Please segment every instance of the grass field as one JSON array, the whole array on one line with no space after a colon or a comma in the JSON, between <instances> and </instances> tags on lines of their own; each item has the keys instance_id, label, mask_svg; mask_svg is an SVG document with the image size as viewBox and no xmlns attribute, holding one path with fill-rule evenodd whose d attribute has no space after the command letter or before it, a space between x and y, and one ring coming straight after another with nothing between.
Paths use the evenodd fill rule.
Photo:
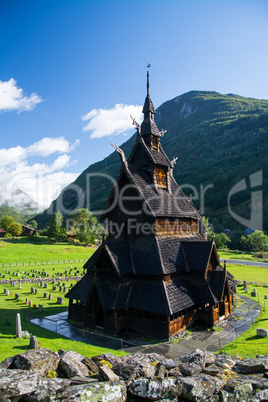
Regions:
<instances>
[{"instance_id":1,"label":"grass field","mask_svg":"<svg viewBox=\"0 0 268 402\"><path fill-rule=\"evenodd\" d=\"M245 358L252 358L259 354L263 355L267 354L268 348L268 337L264 338L257 337L256 332L257 328L262 328L268 330L268 299L264 301L264 295L268 295L268 282L266 286L248 285L249 293L245 293L243 286L241 285L238 286L238 294L241 294L251 298L257 301L259 300L259 304L262 304L262 310L261 314L253 324L250 329L245 332L230 344L221 349L220 352L228 355L239 356ZM255 287L257 290L258 297L251 297L251 292Z\"/></svg>"},{"instance_id":2,"label":"grass field","mask_svg":"<svg viewBox=\"0 0 268 402\"><path fill-rule=\"evenodd\" d=\"M16 239L9 241L0 240L0 267L3 263L7 264L37 262L45 261L55 262L59 260L68 262L69 259L73 260L76 259L88 259L96 249L95 247L86 247L79 245L74 245L66 243L58 244L50 244L49 242L46 244L36 244L28 241L26 237L20 239Z\"/></svg>"},{"instance_id":3,"label":"grass field","mask_svg":"<svg viewBox=\"0 0 268 402\"><path fill-rule=\"evenodd\" d=\"M262 284L267 284L268 286L268 268L263 267L251 266L232 264L227 263L227 269L235 278L237 280L252 282Z\"/></svg>"},{"instance_id":4,"label":"grass field","mask_svg":"<svg viewBox=\"0 0 268 402\"><path fill-rule=\"evenodd\" d=\"M21 313L22 329L26 330L37 337L41 347L49 348L54 351L58 351L61 348L68 350L74 350L89 357L102 353L111 352L118 355L125 354L123 352L97 347L80 342L73 341L55 333L44 329L24 319L24 312L29 313L35 317L41 317L65 311L68 309L68 299L64 299L64 305L57 304L57 296L64 297L64 293L59 291L58 285L56 290L52 290L53 283L49 283L47 288L42 287L31 284L23 284L21 290L18 289L18 283L14 288L12 285L0 284L0 336L1 340L0 357L0 362L7 357L24 352L29 349L29 339L20 339L15 337L16 329L15 322L17 313ZM53 300L49 300L42 295L45 292L53 294ZM25 303L27 297L37 308L31 307ZM38 310L38 304L43 304L43 311L41 314ZM37 288L37 294L31 293L31 287ZM4 288L9 289L10 295L4 294ZM15 293L20 294L20 300L15 300ZM4 325L4 317L7 317L9 325ZM76 283L69 281L65 283L69 289L71 283Z\"/></svg>"},{"instance_id":5,"label":"grass field","mask_svg":"<svg viewBox=\"0 0 268 402\"><path fill-rule=\"evenodd\" d=\"M249 261L264 262L268 262L268 259L263 258L259 258L255 257L255 254L250 252L245 252L239 251L233 250L235 251L229 250L218 250L218 252L220 256L221 259L225 259L238 260Z\"/></svg>"},{"instance_id":6,"label":"grass field","mask_svg":"<svg viewBox=\"0 0 268 402\"><path fill-rule=\"evenodd\" d=\"M111 352L118 355L124 354L124 352L116 351L86 344L82 342L73 341L58 334L44 329L24 319L25 312L30 314L35 317L41 317L54 314L68 310L68 299L64 299L64 305L57 304L57 296L64 297L64 293L59 291L59 285L56 290L51 289L55 285L48 281L48 288L41 287L36 284L30 283L22 283L22 288L20 290L17 282L14 287L10 284L0 284L0 336L1 340L0 357L0 361L10 356L24 352L29 349L29 339L22 339L16 338L16 334L15 322L17 313L21 313L22 329L27 331L36 336L37 336L40 346L57 351L61 348L68 350L74 350L88 357L102 353ZM73 264L68 262L69 259L73 260L76 259L86 260L95 252L95 247L87 247L65 244L35 244L30 242L26 239L21 239L8 242L0 240L0 263L12 264L12 267L4 268L0 268L1 280L5 274L5 279L19 280L22 276L33 277L39 276L44 280L46 279L42 273L44 270L50 277L73 276L76 274L78 276L82 275L82 267L84 262ZM65 264L50 264L35 266L35 261L57 261L60 260L66 260ZM71 284L75 284L77 281L65 281L67 292ZM25 302L26 298L37 306L31 308ZM53 300L44 297L44 292L53 294ZM31 287L38 289L36 294L31 293ZM43 307L43 313L37 310L40 303ZM17 267L15 262L25 263L24 266ZM15 293L20 294L20 299L15 301ZM8 289L10 293L8 297L4 292L4 288ZM9 325L4 325L4 317L7 318ZM29 262L34 264L29 266Z\"/></svg>"}]
</instances>

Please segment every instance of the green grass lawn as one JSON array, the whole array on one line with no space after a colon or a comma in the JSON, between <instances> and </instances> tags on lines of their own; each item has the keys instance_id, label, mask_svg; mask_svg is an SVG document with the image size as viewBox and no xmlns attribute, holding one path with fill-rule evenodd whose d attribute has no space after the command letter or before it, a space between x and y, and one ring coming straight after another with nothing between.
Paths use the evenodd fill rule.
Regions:
<instances>
[{"instance_id":1,"label":"green grass lawn","mask_svg":"<svg viewBox=\"0 0 268 402\"><path fill-rule=\"evenodd\" d=\"M266 262L268 262L268 260L263 258L259 258L255 257L255 254L250 252L245 252L239 251L233 250L235 251L229 250L218 250L219 255L221 259L241 260L246 261Z\"/></svg>"},{"instance_id":2,"label":"green grass lawn","mask_svg":"<svg viewBox=\"0 0 268 402\"><path fill-rule=\"evenodd\" d=\"M248 330L231 343L220 350L220 353L247 358L252 358L259 354L263 355L267 354L268 348L268 337L262 338L256 336L256 332L257 328L262 328L268 330L268 299L264 301L264 295L268 295L268 282L266 288L265 286L249 285L249 293L245 293L243 286L241 285L238 286L238 294L241 294L251 298L257 301L259 300L259 304L262 304L262 310L261 314L253 324L249 330ZM253 288L257 288L258 297L251 297L251 292ZM262 303L265 301L265 304Z\"/></svg>"},{"instance_id":3,"label":"green grass lawn","mask_svg":"<svg viewBox=\"0 0 268 402\"><path fill-rule=\"evenodd\" d=\"M48 242L47 244L36 244L28 240L28 238L21 238L8 241L0 240L0 267L2 263L8 264L23 263L48 262L57 261L66 261L66 263L70 260L88 259L97 248L91 246L87 247L65 243L59 244L52 244Z\"/></svg>"},{"instance_id":4,"label":"green grass lawn","mask_svg":"<svg viewBox=\"0 0 268 402\"><path fill-rule=\"evenodd\" d=\"M253 282L261 284L267 284L268 286L268 268L255 266L249 266L233 264L227 263L227 269L235 278L237 280L252 282Z\"/></svg>"},{"instance_id":5,"label":"green grass lawn","mask_svg":"<svg viewBox=\"0 0 268 402\"><path fill-rule=\"evenodd\" d=\"M37 337L41 347L49 348L54 351L58 351L61 348L68 350L74 350L89 357L102 353L112 352L117 355L121 355L125 353L121 351L115 351L108 349L89 345L82 342L73 341L54 332L46 330L36 325L29 322L29 320L24 318L24 312L29 313L33 316L37 317L41 317L65 311L68 309L68 299L64 299L64 305L57 304L57 296L63 297L64 293L59 291L58 285L56 290L52 291L53 284L48 284L48 288L41 287L34 284L22 284L22 289L18 290L18 284L14 287L11 285L4 285L0 284L0 336L1 340L0 357L0 361L10 356L24 352L29 349L29 339L20 339L15 337L16 329L15 322L17 313L21 313L22 329L26 330ZM32 301L36 308L31 308L25 302L26 297ZM44 292L53 294L53 300L49 300L43 296ZM10 289L10 296L4 295L4 288ZM41 314L38 310L38 304L43 304L43 311ZM37 288L37 294L31 294L31 287ZM15 293L20 294L20 300L15 300ZM7 317L9 325L4 325L4 317ZM67 289L71 284L76 282L66 281Z\"/></svg>"}]
</instances>

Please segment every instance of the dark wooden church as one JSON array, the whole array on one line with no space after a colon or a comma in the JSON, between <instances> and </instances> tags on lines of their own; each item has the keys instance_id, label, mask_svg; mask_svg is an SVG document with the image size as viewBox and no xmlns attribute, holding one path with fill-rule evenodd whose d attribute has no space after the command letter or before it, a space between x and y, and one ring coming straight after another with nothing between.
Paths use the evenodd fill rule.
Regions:
<instances>
[{"instance_id":1,"label":"dark wooden church","mask_svg":"<svg viewBox=\"0 0 268 402\"><path fill-rule=\"evenodd\" d=\"M161 138L165 132L159 130L154 120L155 109L149 94L149 77L147 73L147 94L143 109L144 119L140 127L133 118L133 122L137 127L137 139L128 160L121 149L115 146L121 157L121 168L115 185L110 195L102 216L108 223L108 236L84 266L87 273L66 295L69 300L69 319L79 322L89 328L100 327L113 334L128 330L165 338L169 338L198 321L211 326L230 315L233 298L232 289L234 282L225 267L221 266L214 241L206 241L206 234L201 217L192 202L184 194L173 177L173 170L176 159L170 161L161 145Z\"/></svg>"}]
</instances>

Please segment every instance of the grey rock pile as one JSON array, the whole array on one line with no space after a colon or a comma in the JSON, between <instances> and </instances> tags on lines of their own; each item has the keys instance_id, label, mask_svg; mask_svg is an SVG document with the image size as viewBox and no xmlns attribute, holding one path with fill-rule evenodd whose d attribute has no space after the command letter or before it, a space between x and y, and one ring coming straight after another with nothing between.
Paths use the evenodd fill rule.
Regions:
<instances>
[{"instance_id":1,"label":"grey rock pile","mask_svg":"<svg viewBox=\"0 0 268 402\"><path fill-rule=\"evenodd\" d=\"M234 358L224 355L215 355L211 352L197 349L192 353L183 357L168 359L161 355L138 353L121 357L117 357L109 353L90 358L83 356L76 352L61 350L57 353L47 349L37 348L4 360L0 365L0 400L4 402L13 401L29 402L40 401L44 402L55 401L84 401L94 402L107 401L116 402L145 400L154 401L204 401L221 402L250 401L255 402L268 400L268 355L247 359Z\"/></svg>"}]
</instances>

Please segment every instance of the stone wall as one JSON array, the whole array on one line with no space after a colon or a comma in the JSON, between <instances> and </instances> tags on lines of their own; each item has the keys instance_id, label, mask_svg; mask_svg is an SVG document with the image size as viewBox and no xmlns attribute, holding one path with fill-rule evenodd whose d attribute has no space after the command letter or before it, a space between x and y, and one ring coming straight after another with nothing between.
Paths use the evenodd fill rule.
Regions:
<instances>
[{"instance_id":1,"label":"stone wall","mask_svg":"<svg viewBox=\"0 0 268 402\"><path fill-rule=\"evenodd\" d=\"M235 358L224 355L215 355L211 352L197 349L192 353L183 357L168 359L158 354L146 354L138 353L121 357L117 357L109 353L89 358L72 351L61 350L57 353L47 349L37 348L4 360L0 365L0 401L22 401L26 402L41 401L91 401L107 401L116 402L144 400L157 401L205 401L220 402L251 401L255 402L268 400L268 355L250 359Z\"/></svg>"}]
</instances>

